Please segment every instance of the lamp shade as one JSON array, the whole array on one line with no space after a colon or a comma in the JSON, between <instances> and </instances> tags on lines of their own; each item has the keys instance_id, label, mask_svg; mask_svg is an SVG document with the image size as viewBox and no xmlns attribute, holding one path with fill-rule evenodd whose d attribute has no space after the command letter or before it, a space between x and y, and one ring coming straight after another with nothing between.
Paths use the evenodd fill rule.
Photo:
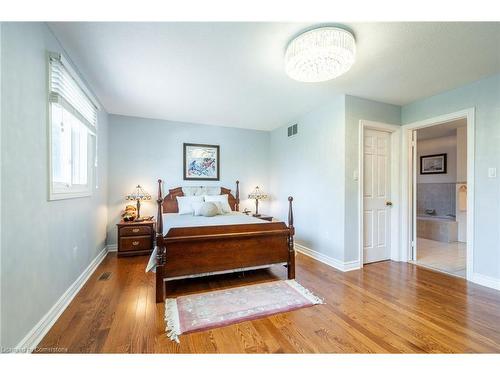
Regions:
<instances>
[{"instance_id":1,"label":"lamp shade","mask_svg":"<svg viewBox=\"0 0 500 375\"><path fill-rule=\"evenodd\" d=\"M256 187L248 196L249 199L264 200L268 198L268 196L266 193L262 192L258 186L256 186Z\"/></svg>"},{"instance_id":2,"label":"lamp shade","mask_svg":"<svg viewBox=\"0 0 500 375\"><path fill-rule=\"evenodd\" d=\"M145 201L151 200L151 195L145 191L144 190L140 185L137 185L133 192L130 194L126 196L126 200Z\"/></svg>"}]
</instances>

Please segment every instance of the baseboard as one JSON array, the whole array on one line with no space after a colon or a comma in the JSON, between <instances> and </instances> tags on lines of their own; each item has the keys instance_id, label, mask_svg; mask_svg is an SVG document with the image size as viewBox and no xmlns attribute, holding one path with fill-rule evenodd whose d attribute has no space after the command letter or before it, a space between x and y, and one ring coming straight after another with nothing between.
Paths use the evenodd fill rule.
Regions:
<instances>
[{"instance_id":1,"label":"baseboard","mask_svg":"<svg viewBox=\"0 0 500 375\"><path fill-rule=\"evenodd\" d=\"M500 290L500 279L495 278L476 273L473 273L471 281L482 286L488 287L493 289Z\"/></svg>"},{"instance_id":2,"label":"baseboard","mask_svg":"<svg viewBox=\"0 0 500 375\"><path fill-rule=\"evenodd\" d=\"M117 244L109 244L111 245L107 245L108 252L117 252Z\"/></svg>"},{"instance_id":3,"label":"baseboard","mask_svg":"<svg viewBox=\"0 0 500 375\"><path fill-rule=\"evenodd\" d=\"M47 333L67 307L86 282L106 256L108 250L106 246L96 257L76 280L66 291L45 315L16 346L16 352L21 353L31 353Z\"/></svg>"},{"instance_id":4,"label":"baseboard","mask_svg":"<svg viewBox=\"0 0 500 375\"><path fill-rule=\"evenodd\" d=\"M344 262L328 256L296 243L294 246L295 250L303 254L321 262L343 272L359 269L359 261L354 261Z\"/></svg>"}]
</instances>

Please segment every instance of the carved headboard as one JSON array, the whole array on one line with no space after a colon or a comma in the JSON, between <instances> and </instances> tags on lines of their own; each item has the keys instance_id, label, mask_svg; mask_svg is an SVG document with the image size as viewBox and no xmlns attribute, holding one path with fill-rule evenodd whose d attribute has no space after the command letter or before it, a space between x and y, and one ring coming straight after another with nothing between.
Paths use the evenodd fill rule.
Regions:
<instances>
[{"instance_id":1,"label":"carved headboard","mask_svg":"<svg viewBox=\"0 0 500 375\"><path fill-rule=\"evenodd\" d=\"M182 187L176 187L178 188L169 189L169 193L163 198L162 207L163 213L178 213L178 206L176 197L180 196L184 196L183 192ZM222 195L228 194L228 202L230 206L233 211L237 211L239 208L239 181L236 181L236 191L234 196L231 192L231 189L221 187L220 192L221 196ZM159 180L159 191L161 197L161 180Z\"/></svg>"}]
</instances>

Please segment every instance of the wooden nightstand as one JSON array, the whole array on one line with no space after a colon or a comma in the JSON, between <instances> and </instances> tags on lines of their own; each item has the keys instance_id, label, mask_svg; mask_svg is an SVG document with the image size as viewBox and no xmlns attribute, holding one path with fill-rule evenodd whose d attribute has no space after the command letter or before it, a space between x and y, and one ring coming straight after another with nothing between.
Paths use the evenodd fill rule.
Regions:
<instances>
[{"instance_id":1,"label":"wooden nightstand","mask_svg":"<svg viewBox=\"0 0 500 375\"><path fill-rule=\"evenodd\" d=\"M155 221L131 222L122 221L117 225L118 237L118 256L126 256L150 254L153 249L155 234Z\"/></svg>"}]
</instances>

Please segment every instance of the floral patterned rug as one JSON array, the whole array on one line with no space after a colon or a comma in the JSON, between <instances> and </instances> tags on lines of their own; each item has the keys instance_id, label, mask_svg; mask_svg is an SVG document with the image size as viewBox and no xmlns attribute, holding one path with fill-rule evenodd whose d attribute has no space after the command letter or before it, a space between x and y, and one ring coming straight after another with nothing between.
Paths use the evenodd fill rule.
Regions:
<instances>
[{"instance_id":1,"label":"floral patterned rug","mask_svg":"<svg viewBox=\"0 0 500 375\"><path fill-rule=\"evenodd\" d=\"M220 327L249 320L260 318L301 308L323 303L322 299L314 295L294 280L282 280L215 291L189 295L165 300L165 311L166 331L169 338L174 341L179 342L178 335Z\"/></svg>"}]
</instances>

